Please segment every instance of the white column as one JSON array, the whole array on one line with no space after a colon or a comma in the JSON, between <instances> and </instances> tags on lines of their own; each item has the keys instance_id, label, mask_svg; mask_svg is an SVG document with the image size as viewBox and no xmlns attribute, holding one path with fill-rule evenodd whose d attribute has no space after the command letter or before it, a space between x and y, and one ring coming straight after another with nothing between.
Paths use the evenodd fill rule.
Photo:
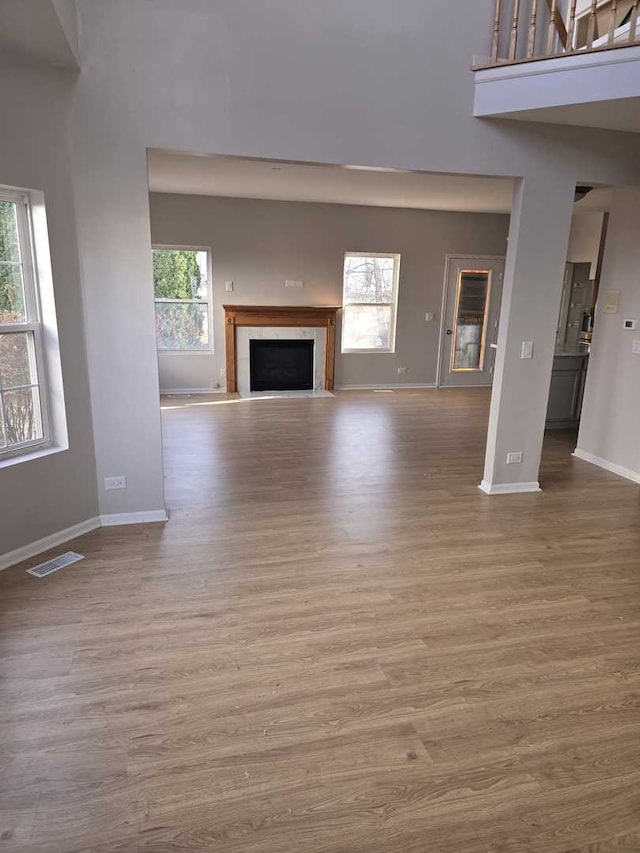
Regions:
<instances>
[{"instance_id":1,"label":"white column","mask_svg":"<svg viewBox=\"0 0 640 853\"><path fill-rule=\"evenodd\" d=\"M539 491L538 477L555 342L572 213L575 184L557 171L551 170L547 173L518 180L514 193L503 287L498 344L488 429L484 476L480 488L488 494ZM522 462L507 464L507 454L522 452ZM528 342L533 346L532 358L522 359L523 347Z\"/></svg>"}]
</instances>

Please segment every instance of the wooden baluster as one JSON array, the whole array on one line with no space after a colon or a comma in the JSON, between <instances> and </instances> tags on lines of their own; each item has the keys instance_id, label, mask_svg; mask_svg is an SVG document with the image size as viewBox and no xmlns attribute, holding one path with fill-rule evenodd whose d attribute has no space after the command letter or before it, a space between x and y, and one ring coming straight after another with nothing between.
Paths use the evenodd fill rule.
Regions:
<instances>
[{"instance_id":1,"label":"wooden baluster","mask_svg":"<svg viewBox=\"0 0 640 853\"><path fill-rule=\"evenodd\" d=\"M533 57L535 52L537 21L537 6L538 0L532 0L531 9L531 15L529 29L527 52L527 57Z\"/></svg>"},{"instance_id":2,"label":"wooden baluster","mask_svg":"<svg viewBox=\"0 0 640 853\"><path fill-rule=\"evenodd\" d=\"M612 0L609 29L608 36L608 44L611 45L614 43L615 37L615 31L617 23L617 10L618 4L617 0Z\"/></svg>"},{"instance_id":3,"label":"wooden baluster","mask_svg":"<svg viewBox=\"0 0 640 853\"><path fill-rule=\"evenodd\" d=\"M519 14L520 0L514 0L514 8L509 47L509 60L516 60L517 43L519 23Z\"/></svg>"},{"instance_id":4,"label":"wooden baluster","mask_svg":"<svg viewBox=\"0 0 640 853\"><path fill-rule=\"evenodd\" d=\"M552 0L550 11L550 21L548 30L547 45L546 53L548 56L554 54L554 42L557 30L558 6L558 0Z\"/></svg>"},{"instance_id":5,"label":"wooden baluster","mask_svg":"<svg viewBox=\"0 0 640 853\"><path fill-rule=\"evenodd\" d=\"M547 5L550 13L550 19L547 42L547 55L553 55L556 33L564 51L567 47L567 32L559 5L558 0L546 0Z\"/></svg>"},{"instance_id":6,"label":"wooden baluster","mask_svg":"<svg viewBox=\"0 0 640 853\"><path fill-rule=\"evenodd\" d=\"M496 0L495 14L493 32L491 55L491 64L496 64L498 60L500 33L500 29L502 10L502 0Z\"/></svg>"},{"instance_id":7,"label":"wooden baluster","mask_svg":"<svg viewBox=\"0 0 640 853\"><path fill-rule=\"evenodd\" d=\"M630 21L629 42L635 42L637 38L637 27L639 12L640 4L640 0L634 0Z\"/></svg>"},{"instance_id":8,"label":"wooden baluster","mask_svg":"<svg viewBox=\"0 0 640 853\"><path fill-rule=\"evenodd\" d=\"M592 48L596 30L597 18L597 0L592 0L588 23L587 36L587 42L586 46L588 50Z\"/></svg>"},{"instance_id":9,"label":"wooden baluster","mask_svg":"<svg viewBox=\"0 0 640 853\"><path fill-rule=\"evenodd\" d=\"M572 51L574 47L574 39L576 15L577 0L571 0L569 18L567 28L567 43L566 47L567 51Z\"/></svg>"}]
</instances>

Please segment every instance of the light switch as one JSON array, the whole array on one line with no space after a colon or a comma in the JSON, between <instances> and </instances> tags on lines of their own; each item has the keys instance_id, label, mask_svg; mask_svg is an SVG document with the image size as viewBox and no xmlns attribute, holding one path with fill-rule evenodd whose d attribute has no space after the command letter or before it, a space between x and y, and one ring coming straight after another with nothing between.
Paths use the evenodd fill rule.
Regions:
<instances>
[{"instance_id":1,"label":"light switch","mask_svg":"<svg viewBox=\"0 0 640 853\"><path fill-rule=\"evenodd\" d=\"M521 348L521 359L533 359L533 341L523 341Z\"/></svg>"},{"instance_id":2,"label":"light switch","mask_svg":"<svg viewBox=\"0 0 640 853\"><path fill-rule=\"evenodd\" d=\"M225 288L226 292L233 292L233 281L225 281Z\"/></svg>"},{"instance_id":3,"label":"light switch","mask_svg":"<svg viewBox=\"0 0 640 853\"><path fill-rule=\"evenodd\" d=\"M430 322L435 320L435 313L433 312L426 312L425 317L426 322Z\"/></svg>"}]
</instances>

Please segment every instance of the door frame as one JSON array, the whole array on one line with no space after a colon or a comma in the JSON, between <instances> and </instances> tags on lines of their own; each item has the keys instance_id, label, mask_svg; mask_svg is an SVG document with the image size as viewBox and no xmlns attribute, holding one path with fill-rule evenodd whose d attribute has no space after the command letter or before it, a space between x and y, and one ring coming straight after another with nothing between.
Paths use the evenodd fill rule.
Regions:
<instances>
[{"instance_id":1,"label":"door frame","mask_svg":"<svg viewBox=\"0 0 640 853\"><path fill-rule=\"evenodd\" d=\"M440 323L438 343L438 356L437 361L436 384L436 388L447 387L451 386L443 386L441 380L442 376L443 360L442 356L446 323L446 313L448 290L448 286L452 264L457 261L473 260L488 261L499 261L506 262L506 255L491 255L459 253L447 253L445 256L445 264L440 317ZM491 385L476 385L475 387L491 387ZM501 304L498 308L498 318L500 317L501 309Z\"/></svg>"}]
</instances>

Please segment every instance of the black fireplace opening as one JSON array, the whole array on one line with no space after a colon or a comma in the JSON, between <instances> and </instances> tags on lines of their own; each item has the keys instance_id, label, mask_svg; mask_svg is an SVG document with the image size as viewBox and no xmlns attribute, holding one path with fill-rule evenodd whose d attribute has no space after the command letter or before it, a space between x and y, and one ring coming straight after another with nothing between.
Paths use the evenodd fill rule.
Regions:
<instances>
[{"instance_id":1,"label":"black fireplace opening","mask_svg":"<svg viewBox=\"0 0 640 853\"><path fill-rule=\"evenodd\" d=\"M250 339L250 391L295 390L312 390L314 385L314 340Z\"/></svg>"}]
</instances>

